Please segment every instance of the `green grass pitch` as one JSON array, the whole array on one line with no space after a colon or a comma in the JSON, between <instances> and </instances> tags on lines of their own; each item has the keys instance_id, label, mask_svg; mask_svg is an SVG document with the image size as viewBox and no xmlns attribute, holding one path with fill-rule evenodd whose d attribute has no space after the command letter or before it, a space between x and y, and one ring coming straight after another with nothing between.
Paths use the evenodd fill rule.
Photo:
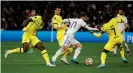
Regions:
<instances>
[{"instance_id":1,"label":"green grass pitch","mask_svg":"<svg viewBox=\"0 0 133 73\"><path fill-rule=\"evenodd\" d=\"M22 54L17 54L19 53L9 55L7 59L4 59L4 54L6 49L12 49L20 46L20 42L1 42L1 73L133 73L133 44L128 44L130 49L131 49L131 56L127 57L129 62L128 64L124 64L121 62L121 58L119 52L119 50L116 57L112 56L112 54L111 52L108 54L106 63L107 67L105 68L96 68L96 66L100 64L100 55L103 48L105 44L106 43L82 43L83 45L83 51L82 49L81 53L78 58L80 62L80 64L78 65L71 63L70 60L72 59L73 55L73 53L68 56L68 60L70 63L70 65L66 65L61 62L60 60L61 56L57 59L57 66L55 67L47 67L43 59L39 50L35 49L34 48L34 52L30 54L26 53ZM45 43L43 43L46 47L51 60L52 54L53 56L58 48L59 48L57 43L43 42ZM88 57L92 58L94 62L92 66L86 66L84 63L84 62L87 57ZM126 56L126 53L125 54Z\"/></svg>"}]
</instances>

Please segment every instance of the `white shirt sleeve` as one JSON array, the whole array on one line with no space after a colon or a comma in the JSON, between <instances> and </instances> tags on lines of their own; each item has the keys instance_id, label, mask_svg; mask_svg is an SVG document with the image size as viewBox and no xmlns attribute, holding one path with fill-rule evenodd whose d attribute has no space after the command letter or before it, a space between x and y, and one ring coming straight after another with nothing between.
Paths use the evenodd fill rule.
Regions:
<instances>
[{"instance_id":1,"label":"white shirt sleeve","mask_svg":"<svg viewBox=\"0 0 133 73\"><path fill-rule=\"evenodd\" d=\"M87 25L82 19L81 22L81 26L84 27Z\"/></svg>"},{"instance_id":2,"label":"white shirt sleeve","mask_svg":"<svg viewBox=\"0 0 133 73\"><path fill-rule=\"evenodd\" d=\"M65 19L61 22L64 24L67 24L65 23L70 24L70 20L69 19Z\"/></svg>"},{"instance_id":3,"label":"white shirt sleeve","mask_svg":"<svg viewBox=\"0 0 133 73\"><path fill-rule=\"evenodd\" d=\"M125 21L125 22L123 23L128 24L128 21L126 17L124 17Z\"/></svg>"}]
</instances>

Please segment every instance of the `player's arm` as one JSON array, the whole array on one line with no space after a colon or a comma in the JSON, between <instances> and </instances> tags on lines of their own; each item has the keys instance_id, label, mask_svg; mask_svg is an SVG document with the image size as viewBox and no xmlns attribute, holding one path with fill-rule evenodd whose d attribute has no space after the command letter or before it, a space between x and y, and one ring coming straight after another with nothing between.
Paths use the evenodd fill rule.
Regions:
<instances>
[{"instance_id":1,"label":"player's arm","mask_svg":"<svg viewBox=\"0 0 133 73\"><path fill-rule=\"evenodd\" d=\"M64 24L66 26L70 24L70 20L68 19L64 19L62 22L61 26Z\"/></svg>"},{"instance_id":2,"label":"player's arm","mask_svg":"<svg viewBox=\"0 0 133 73\"><path fill-rule=\"evenodd\" d=\"M22 26L24 26L24 27L28 25L28 23L34 21L30 18L28 19L27 19L23 22Z\"/></svg>"},{"instance_id":3,"label":"player's arm","mask_svg":"<svg viewBox=\"0 0 133 73\"><path fill-rule=\"evenodd\" d=\"M127 18L126 18L124 23L125 27L123 30L123 32L129 27Z\"/></svg>"},{"instance_id":4,"label":"player's arm","mask_svg":"<svg viewBox=\"0 0 133 73\"><path fill-rule=\"evenodd\" d=\"M105 26L106 28L105 24L101 27L101 31L100 29L99 33L97 33L93 31L91 31L92 34L97 37L101 37L103 34L103 32L104 34L106 30Z\"/></svg>"},{"instance_id":5,"label":"player's arm","mask_svg":"<svg viewBox=\"0 0 133 73\"><path fill-rule=\"evenodd\" d=\"M57 18L55 17L53 17L53 21L52 22L54 26L54 29L58 30L62 28L60 27L59 27Z\"/></svg>"},{"instance_id":6,"label":"player's arm","mask_svg":"<svg viewBox=\"0 0 133 73\"><path fill-rule=\"evenodd\" d=\"M125 30L129 27L128 23L125 23L125 29L123 30Z\"/></svg>"},{"instance_id":7,"label":"player's arm","mask_svg":"<svg viewBox=\"0 0 133 73\"><path fill-rule=\"evenodd\" d=\"M90 31L90 30L93 31L99 31L99 29L90 27L82 20L81 22L81 26L85 28Z\"/></svg>"},{"instance_id":8,"label":"player's arm","mask_svg":"<svg viewBox=\"0 0 133 73\"><path fill-rule=\"evenodd\" d=\"M99 31L99 29L90 27L87 25L85 25L84 28L86 28L88 30L95 31Z\"/></svg>"}]
</instances>

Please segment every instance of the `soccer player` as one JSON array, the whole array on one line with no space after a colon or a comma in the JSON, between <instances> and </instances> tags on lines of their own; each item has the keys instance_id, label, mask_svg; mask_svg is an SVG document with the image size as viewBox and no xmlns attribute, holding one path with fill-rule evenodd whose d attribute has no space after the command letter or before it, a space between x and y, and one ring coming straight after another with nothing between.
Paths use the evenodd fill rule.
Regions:
<instances>
[{"instance_id":1,"label":"soccer player","mask_svg":"<svg viewBox=\"0 0 133 73\"><path fill-rule=\"evenodd\" d=\"M34 17L36 14L36 10L32 9L30 12L29 10L28 19L31 17ZM33 46L31 44L30 47L27 52L28 53L33 53Z\"/></svg>"},{"instance_id":2,"label":"soccer player","mask_svg":"<svg viewBox=\"0 0 133 73\"><path fill-rule=\"evenodd\" d=\"M73 18L65 19L62 21L62 24L69 25L69 27L65 34L64 39L61 45L61 48L59 50L58 49L56 53L52 58L51 62L55 65L56 64L56 60L59 55L63 52L67 50L68 50L69 47L72 47L76 49L72 60L71 61L76 64L80 64L79 63L78 61L77 58L80 53L82 49L82 45L79 43L81 42L79 42L75 39L74 38L75 33L82 27L83 27L89 30L99 30L96 28L92 28L88 26L85 22L87 20L87 16L86 13L82 12L81 12L79 16L80 18L71 19ZM61 24L60 26L62 26Z\"/></svg>"},{"instance_id":3,"label":"soccer player","mask_svg":"<svg viewBox=\"0 0 133 73\"><path fill-rule=\"evenodd\" d=\"M52 23L54 26L54 27L57 31L56 37L59 45L61 47L64 37L64 35L66 31L68 28L66 25L63 25L61 28L60 25L62 22L62 18L60 14L61 12L61 8L57 6L54 10L55 15L54 15L52 19ZM69 48L69 50L64 52L63 54L63 58L62 56L61 61L65 63L65 64L69 64L69 63L66 59L67 55L73 51L73 48Z\"/></svg>"},{"instance_id":4,"label":"soccer player","mask_svg":"<svg viewBox=\"0 0 133 73\"><path fill-rule=\"evenodd\" d=\"M103 20L104 20L104 24L101 29L100 33L91 32L94 33L92 34L98 37L102 36L103 33L106 32L109 38L108 42L107 43L104 47L103 51L101 55L101 64L96 68L104 68L105 66L105 62L107 53L111 51L113 51L114 47L117 45L120 49L120 55L121 53L122 61L123 63L127 63L128 62L124 55L123 41L122 38L121 34L118 29L118 25L120 25L117 23L123 23L124 21L124 19L121 15L117 14L119 15L115 18L112 18L110 21L109 16L108 14L106 15L104 15Z\"/></svg>"},{"instance_id":5,"label":"soccer player","mask_svg":"<svg viewBox=\"0 0 133 73\"><path fill-rule=\"evenodd\" d=\"M123 9L119 8L118 10L118 14L120 14L125 20L125 22L121 23L119 23L118 28L119 32L120 32L124 42L125 48L126 46L126 50L128 57L130 54L130 50L126 42L125 41L125 31L128 27L128 22L126 16L124 16L124 12ZM114 50L114 56L116 56L117 52L117 45Z\"/></svg>"},{"instance_id":6,"label":"soccer player","mask_svg":"<svg viewBox=\"0 0 133 73\"><path fill-rule=\"evenodd\" d=\"M8 55L14 53L23 53L28 51L30 45L31 45L36 48L40 50L44 59L45 59L47 66L56 66L54 65L53 65L50 63L48 54L46 50L46 49L41 42L36 36L38 31L43 28L44 24L41 16L37 15L37 16L30 17L30 18L24 21L22 25L24 26L23 31L24 32L22 38L22 49L21 47L10 50L6 50L5 54L5 58L7 58Z\"/></svg>"}]
</instances>

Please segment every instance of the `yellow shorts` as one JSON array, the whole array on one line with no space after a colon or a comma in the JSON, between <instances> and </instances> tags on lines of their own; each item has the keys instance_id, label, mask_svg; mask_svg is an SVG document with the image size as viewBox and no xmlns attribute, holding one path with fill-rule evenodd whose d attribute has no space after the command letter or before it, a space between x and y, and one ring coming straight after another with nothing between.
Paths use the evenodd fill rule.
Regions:
<instances>
[{"instance_id":1,"label":"yellow shorts","mask_svg":"<svg viewBox=\"0 0 133 73\"><path fill-rule=\"evenodd\" d=\"M59 46L62 47L62 44L64 37L57 39Z\"/></svg>"},{"instance_id":2,"label":"yellow shorts","mask_svg":"<svg viewBox=\"0 0 133 73\"><path fill-rule=\"evenodd\" d=\"M120 48L121 47L123 46L123 42L122 38L118 38L114 39L110 39L104 47L104 49L108 50L109 51L113 51L114 48L117 44Z\"/></svg>"},{"instance_id":3,"label":"yellow shorts","mask_svg":"<svg viewBox=\"0 0 133 73\"><path fill-rule=\"evenodd\" d=\"M28 42L30 45L34 47L38 42L42 42L35 36L30 34L24 33L22 37L22 43Z\"/></svg>"}]
</instances>

